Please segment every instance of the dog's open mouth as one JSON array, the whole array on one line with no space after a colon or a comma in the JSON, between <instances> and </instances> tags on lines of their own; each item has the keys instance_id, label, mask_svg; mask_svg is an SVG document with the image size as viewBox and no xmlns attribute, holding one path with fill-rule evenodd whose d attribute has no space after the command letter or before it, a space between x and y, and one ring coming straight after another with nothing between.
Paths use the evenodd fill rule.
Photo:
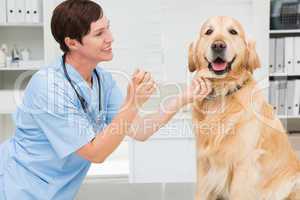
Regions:
<instances>
[{"instance_id":1,"label":"dog's open mouth","mask_svg":"<svg viewBox=\"0 0 300 200\"><path fill-rule=\"evenodd\" d=\"M224 74L225 73L230 71L231 70L231 66L234 61L236 57L235 57L231 60L233 61L227 62L223 59L219 57L218 57L212 62L210 62L207 60L209 64L208 66L209 70L213 71L215 74L220 75Z\"/></svg>"},{"instance_id":2,"label":"dog's open mouth","mask_svg":"<svg viewBox=\"0 0 300 200\"><path fill-rule=\"evenodd\" d=\"M222 71L226 69L227 65L227 63L221 58L219 57L215 59L212 63L212 69L215 71Z\"/></svg>"}]
</instances>

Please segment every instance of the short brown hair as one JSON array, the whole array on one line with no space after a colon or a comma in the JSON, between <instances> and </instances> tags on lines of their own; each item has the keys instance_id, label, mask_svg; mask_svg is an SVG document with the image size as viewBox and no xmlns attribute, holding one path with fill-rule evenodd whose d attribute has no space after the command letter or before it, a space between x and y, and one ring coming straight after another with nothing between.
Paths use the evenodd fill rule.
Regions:
<instances>
[{"instance_id":1,"label":"short brown hair","mask_svg":"<svg viewBox=\"0 0 300 200\"><path fill-rule=\"evenodd\" d=\"M53 14L51 21L51 31L53 36L60 46L61 50L65 53L69 51L69 49L63 40L67 37L71 37L69 38L75 39L81 43L82 41L82 37L89 33L90 29L90 23L94 22L103 17L103 11L100 5L92 1L88 0L66 0L60 4L54 9Z\"/></svg>"}]
</instances>

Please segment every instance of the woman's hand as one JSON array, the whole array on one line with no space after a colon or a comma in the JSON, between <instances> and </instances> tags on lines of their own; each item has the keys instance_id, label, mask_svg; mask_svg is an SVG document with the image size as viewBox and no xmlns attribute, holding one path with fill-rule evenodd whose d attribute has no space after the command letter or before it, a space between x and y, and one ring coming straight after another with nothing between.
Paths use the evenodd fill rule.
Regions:
<instances>
[{"instance_id":1,"label":"woman's hand","mask_svg":"<svg viewBox=\"0 0 300 200\"><path fill-rule=\"evenodd\" d=\"M130 105L136 107L134 108L139 108L148 100L155 90L156 88L156 84L152 77L150 73L142 70L136 70L132 77L131 83L128 85L126 102Z\"/></svg>"},{"instance_id":2,"label":"woman's hand","mask_svg":"<svg viewBox=\"0 0 300 200\"><path fill-rule=\"evenodd\" d=\"M183 105L185 105L191 103L195 101L202 101L212 90L211 82L208 79L197 76L192 80L192 84L186 88L186 90L182 93L180 97L183 102L182 101Z\"/></svg>"}]
</instances>

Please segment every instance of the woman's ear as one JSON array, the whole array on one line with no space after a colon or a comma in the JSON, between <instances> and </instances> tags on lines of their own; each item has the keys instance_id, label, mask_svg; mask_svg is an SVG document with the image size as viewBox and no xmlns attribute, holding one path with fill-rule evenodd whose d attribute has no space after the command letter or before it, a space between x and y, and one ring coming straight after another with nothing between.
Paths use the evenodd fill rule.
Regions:
<instances>
[{"instance_id":1,"label":"woman's ear","mask_svg":"<svg viewBox=\"0 0 300 200\"><path fill-rule=\"evenodd\" d=\"M64 41L66 45L70 50L74 50L78 49L79 43L77 40L73 39L69 38L71 37L66 37L64 40Z\"/></svg>"},{"instance_id":2,"label":"woman's ear","mask_svg":"<svg viewBox=\"0 0 300 200\"><path fill-rule=\"evenodd\" d=\"M247 43L247 45L248 57L246 66L247 70L251 72L252 74L253 72L253 71L261 66L260 60L258 55L256 51L256 46L255 41L251 40L250 39Z\"/></svg>"},{"instance_id":3,"label":"woman's ear","mask_svg":"<svg viewBox=\"0 0 300 200\"><path fill-rule=\"evenodd\" d=\"M192 42L189 46L189 50L188 61L188 67L190 72L194 72L196 70L196 66L194 61L194 57L193 53L194 55L193 48L193 44Z\"/></svg>"}]
</instances>

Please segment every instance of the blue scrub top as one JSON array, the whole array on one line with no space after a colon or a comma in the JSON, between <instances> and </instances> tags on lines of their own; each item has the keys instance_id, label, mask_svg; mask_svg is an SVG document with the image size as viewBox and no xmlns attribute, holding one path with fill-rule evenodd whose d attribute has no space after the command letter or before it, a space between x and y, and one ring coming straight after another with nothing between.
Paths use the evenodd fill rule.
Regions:
<instances>
[{"instance_id":1,"label":"blue scrub top","mask_svg":"<svg viewBox=\"0 0 300 200\"><path fill-rule=\"evenodd\" d=\"M88 104L89 111L87 115L84 111L73 89L65 77L63 71L61 57L55 63L35 73L26 88L22 103L13 115L16 127L14 136L0 145L0 200L69 200L74 198L82 182L86 175L91 163L74 153L80 148L91 141L105 126L111 122L113 118L117 113L123 100L120 90L113 79L110 73L97 66L97 71L101 81L101 101L103 110L99 113L99 92L97 78L93 72L93 87L89 87L87 83L78 72L70 65L66 64L67 71L79 93L84 97Z\"/></svg>"}]
</instances>

